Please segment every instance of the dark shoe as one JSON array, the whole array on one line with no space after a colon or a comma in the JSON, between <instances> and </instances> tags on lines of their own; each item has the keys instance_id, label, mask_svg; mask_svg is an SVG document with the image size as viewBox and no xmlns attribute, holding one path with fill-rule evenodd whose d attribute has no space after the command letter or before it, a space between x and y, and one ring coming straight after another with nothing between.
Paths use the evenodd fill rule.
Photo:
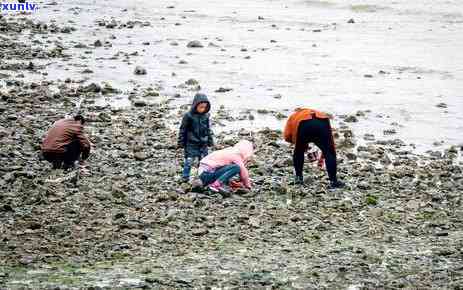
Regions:
<instances>
[{"instance_id":1,"label":"dark shoe","mask_svg":"<svg viewBox=\"0 0 463 290\"><path fill-rule=\"evenodd\" d=\"M295 179L294 184L297 185L303 185L304 183L303 177L301 176L296 176Z\"/></svg>"},{"instance_id":2,"label":"dark shoe","mask_svg":"<svg viewBox=\"0 0 463 290\"><path fill-rule=\"evenodd\" d=\"M64 163L63 165L63 169L66 171L71 171L75 169L76 168L76 164L74 163Z\"/></svg>"},{"instance_id":3,"label":"dark shoe","mask_svg":"<svg viewBox=\"0 0 463 290\"><path fill-rule=\"evenodd\" d=\"M182 180L181 182L184 183L189 183L190 179L189 177L182 177L181 181Z\"/></svg>"},{"instance_id":4,"label":"dark shoe","mask_svg":"<svg viewBox=\"0 0 463 290\"><path fill-rule=\"evenodd\" d=\"M220 193L223 197L230 197L231 195L231 190L230 188L219 181L215 181L215 182L210 185L209 184L209 189L214 192L216 193Z\"/></svg>"},{"instance_id":5,"label":"dark shoe","mask_svg":"<svg viewBox=\"0 0 463 290\"><path fill-rule=\"evenodd\" d=\"M58 161L53 161L52 164L52 169L55 170L62 169L63 167L63 166L62 162Z\"/></svg>"},{"instance_id":6,"label":"dark shoe","mask_svg":"<svg viewBox=\"0 0 463 290\"><path fill-rule=\"evenodd\" d=\"M222 190L223 186L222 182L216 181L211 184L210 184L208 188L212 191L218 193Z\"/></svg>"},{"instance_id":7,"label":"dark shoe","mask_svg":"<svg viewBox=\"0 0 463 290\"><path fill-rule=\"evenodd\" d=\"M329 188L332 189L341 188L345 187L345 183L341 181L334 181L336 182L331 182Z\"/></svg>"}]
</instances>

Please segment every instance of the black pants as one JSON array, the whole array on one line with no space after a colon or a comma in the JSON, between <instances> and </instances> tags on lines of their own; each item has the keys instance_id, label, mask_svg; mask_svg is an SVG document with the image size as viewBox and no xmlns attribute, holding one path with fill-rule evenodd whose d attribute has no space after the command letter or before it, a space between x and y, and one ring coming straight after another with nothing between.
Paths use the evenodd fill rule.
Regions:
<instances>
[{"instance_id":1,"label":"black pants","mask_svg":"<svg viewBox=\"0 0 463 290\"><path fill-rule=\"evenodd\" d=\"M318 119L314 118L314 119L303 121L299 123L297 141L293 155L293 160L296 176L303 177L304 156L309 143L312 142L318 147L319 147L323 154L325 159L325 163L329 178L331 182L337 181L337 168L336 153L330 123L328 119Z\"/></svg>"},{"instance_id":2,"label":"black pants","mask_svg":"<svg viewBox=\"0 0 463 290\"><path fill-rule=\"evenodd\" d=\"M82 148L78 140L76 140L65 146L65 153L43 152L44 159L52 163L54 169L58 169L62 168L66 169L74 167L75 161L79 160L80 157L83 160L87 159L89 155L90 151L89 149Z\"/></svg>"}]
</instances>

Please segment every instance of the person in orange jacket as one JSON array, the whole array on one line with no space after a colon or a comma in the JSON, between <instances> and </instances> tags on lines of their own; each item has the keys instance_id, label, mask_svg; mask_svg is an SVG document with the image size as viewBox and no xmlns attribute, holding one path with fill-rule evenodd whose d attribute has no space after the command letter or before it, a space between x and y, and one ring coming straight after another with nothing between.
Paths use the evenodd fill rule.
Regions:
<instances>
[{"instance_id":1,"label":"person in orange jacket","mask_svg":"<svg viewBox=\"0 0 463 290\"><path fill-rule=\"evenodd\" d=\"M293 156L293 163L296 175L295 180L296 184L303 184L303 176L304 154L308 148L308 143L314 143L322 152L325 162L326 169L330 180L330 188L337 188L344 187L345 184L337 179L337 170L336 151L328 114L316 110L305 108L296 109L288 118L284 131L284 140L295 145Z\"/></svg>"}]
</instances>

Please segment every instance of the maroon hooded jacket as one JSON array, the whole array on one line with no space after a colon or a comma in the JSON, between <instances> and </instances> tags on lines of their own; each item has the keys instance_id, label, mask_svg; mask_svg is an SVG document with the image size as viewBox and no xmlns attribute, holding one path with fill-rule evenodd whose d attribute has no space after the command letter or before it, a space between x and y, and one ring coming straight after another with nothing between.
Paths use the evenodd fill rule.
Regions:
<instances>
[{"instance_id":1,"label":"maroon hooded jacket","mask_svg":"<svg viewBox=\"0 0 463 290\"><path fill-rule=\"evenodd\" d=\"M80 121L76 121L72 118L67 119L63 119L56 121L53 125L48 131L42 143L41 148L42 152L65 153L65 146L69 144L75 140L78 140L83 150L90 149L90 143L88 139L83 132L83 127Z\"/></svg>"}]
</instances>

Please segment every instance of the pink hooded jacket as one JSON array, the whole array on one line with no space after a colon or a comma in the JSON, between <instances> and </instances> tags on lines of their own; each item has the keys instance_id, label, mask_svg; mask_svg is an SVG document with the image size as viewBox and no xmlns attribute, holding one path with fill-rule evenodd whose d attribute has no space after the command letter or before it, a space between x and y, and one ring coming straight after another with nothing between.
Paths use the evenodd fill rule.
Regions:
<instances>
[{"instance_id":1,"label":"pink hooded jacket","mask_svg":"<svg viewBox=\"0 0 463 290\"><path fill-rule=\"evenodd\" d=\"M241 140L236 144L232 147L230 147L220 150L214 152L208 155L200 161L201 165L204 165L211 169L215 169L226 165L235 164L240 167L240 176L241 180L246 187L251 188L250 180L248 171L244 163L253 155L253 144L249 141L245 140Z\"/></svg>"}]
</instances>

